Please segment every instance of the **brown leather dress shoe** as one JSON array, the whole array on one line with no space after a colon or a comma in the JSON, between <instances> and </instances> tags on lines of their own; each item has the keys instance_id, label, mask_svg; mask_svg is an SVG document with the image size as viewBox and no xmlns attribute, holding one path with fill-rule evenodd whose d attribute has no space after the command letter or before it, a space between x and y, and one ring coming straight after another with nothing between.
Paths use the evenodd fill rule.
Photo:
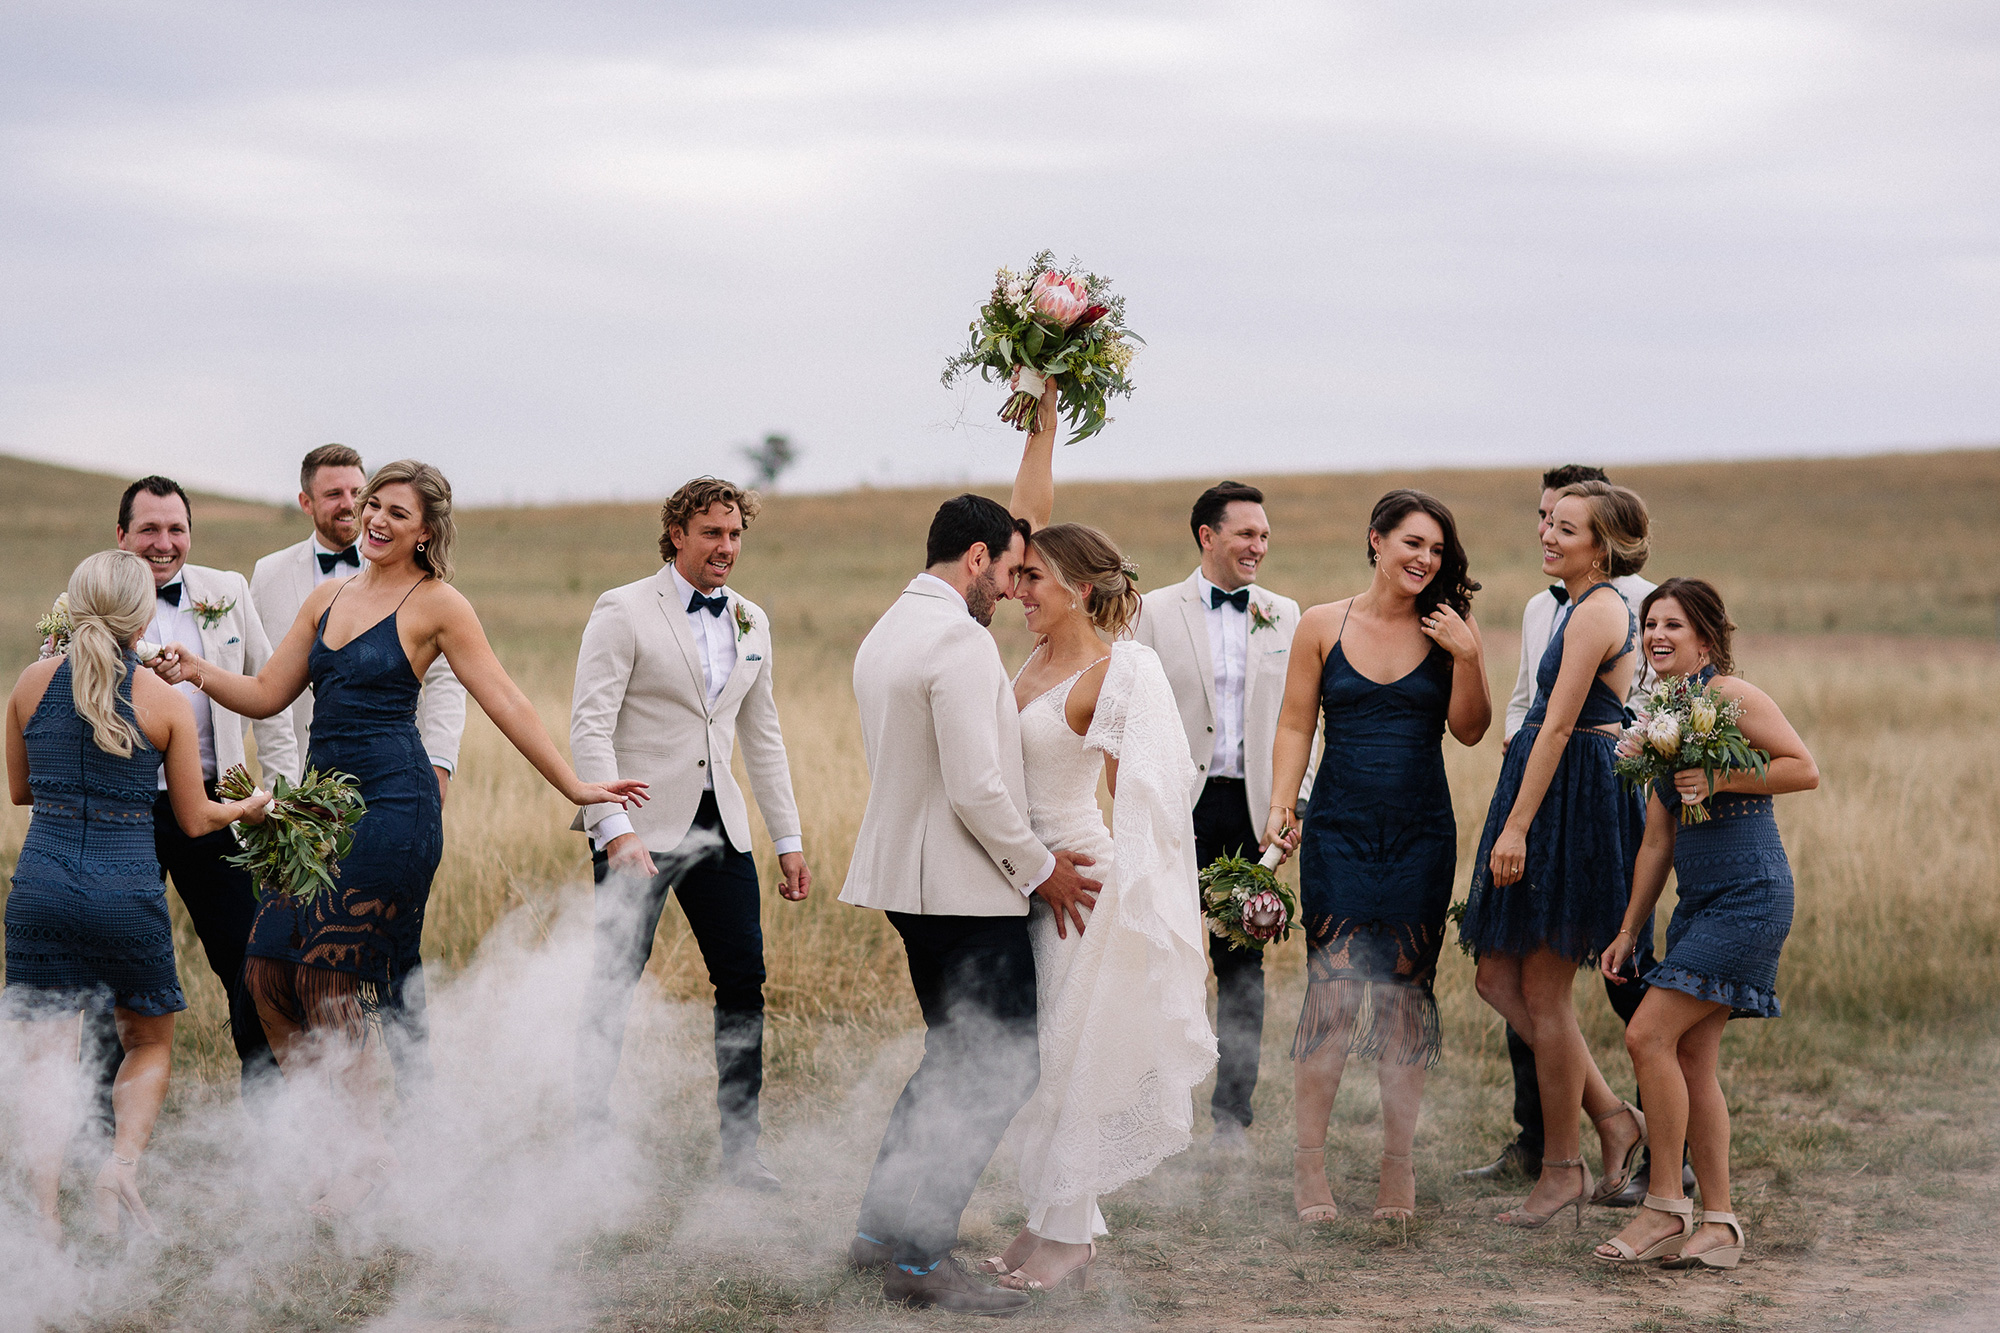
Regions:
<instances>
[{"instance_id":1,"label":"brown leather dress shoe","mask_svg":"<svg viewBox=\"0 0 2000 1333\"><path fill-rule=\"evenodd\" d=\"M849 1263L858 1271L864 1272L880 1268L889 1263L892 1253L891 1246L858 1233L851 1239L848 1251Z\"/></svg>"},{"instance_id":2,"label":"brown leather dress shoe","mask_svg":"<svg viewBox=\"0 0 2000 1333\"><path fill-rule=\"evenodd\" d=\"M896 1264L889 1264L884 1277L883 1294L885 1301L900 1302L919 1307L933 1307L955 1313L994 1316L1011 1316L1027 1306L1031 1298L1027 1292L1002 1289L979 1282L952 1257L946 1257L927 1274L913 1274Z\"/></svg>"}]
</instances>

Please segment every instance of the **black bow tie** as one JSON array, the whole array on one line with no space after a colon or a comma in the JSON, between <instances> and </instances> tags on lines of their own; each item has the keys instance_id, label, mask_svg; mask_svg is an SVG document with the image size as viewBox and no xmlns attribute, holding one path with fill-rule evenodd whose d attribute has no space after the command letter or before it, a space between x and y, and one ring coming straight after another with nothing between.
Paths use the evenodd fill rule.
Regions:
<instances>
[{"instance_id":1,"label":"black bow tie","mask_svg":"<svg viewBox=\"0 0 2000 1333\"><path fill-rule=\"evenodd\" d=\"M687 609L690 614L705 609L712 615L718 617L723 615L728 605L727 595L719 594L712 597L705 596L697 590L691 596Z\"/></svg>"},{"instance_id":2,"label":"black bow tie","mask_svg":"<svg viewBox=\"0 0 2000 1333\"><path fill-rule=\"evenodd\" d=\"M1559 607L1565 604L1569 598L1566 585L1558 583L1549 588L1550 593Z\"/></svg>"},{"instance_id":3,"label":"black bow tie","mask_svg":"<svg viewBox=\"0 0 2000 1333\"><path fill-rule=\"evenodd\" d=\"M179 580L157 589L156 596L170 605L178 607L181 601L183 585Z\"/></svg>"},{"instance_id":4,"label":"black bow tie","mask_svg":"<svg viewBox=\"0 0 2000 1333\"><path fill-rule=\"evenodd\" d=\"M1218 609L1226 604L1232 606L1239 612L1248 612L1249 590L1247 586L1232 592L1226 592L1212 585L1210 593L1210 609Z\"/></svg>"},{"instance_id":5,"label":"black bow tie","mask_svg":"<svg viewBox=\"0 0 2000 1333\"><path fill-rule=\"evenodd\" d=\"M344 562L358 569L360 560L356 546L351 544L339 552L316 552L319 567L321 574L329 574L340 564Z\"/></svg>"}]
</instances>

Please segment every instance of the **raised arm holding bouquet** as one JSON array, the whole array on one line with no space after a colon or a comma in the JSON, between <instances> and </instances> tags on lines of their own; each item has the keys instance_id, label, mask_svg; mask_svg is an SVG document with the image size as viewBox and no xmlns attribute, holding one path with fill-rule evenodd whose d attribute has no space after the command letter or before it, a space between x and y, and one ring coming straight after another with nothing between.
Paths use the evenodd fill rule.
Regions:
<instances>
[{"instance_id":1,"label":"raised arm holding bouquet","mask_svg":"<svg viewBox=\"0 0 2000 1333\"><path fill-rule=\"evenodd\" d=\"M1031 434L1043 428L1044 390L1052 382L1060 392L1060 413L1072 424L1072 443L1095 434L1107 423L1108 398L1132 394L1126 374L1136 347L1144 342L1124 324L1124 298L1110 293L1109 279L1090 273L1055 269L1052 251L1038 253L1025 274L999 269L993 290L970 327L969 344L946 363L941 380L949 388L975 369L983 380L1006 379L1012 391L999 413L1003 421Z\"/></svg>"}]
</instances>

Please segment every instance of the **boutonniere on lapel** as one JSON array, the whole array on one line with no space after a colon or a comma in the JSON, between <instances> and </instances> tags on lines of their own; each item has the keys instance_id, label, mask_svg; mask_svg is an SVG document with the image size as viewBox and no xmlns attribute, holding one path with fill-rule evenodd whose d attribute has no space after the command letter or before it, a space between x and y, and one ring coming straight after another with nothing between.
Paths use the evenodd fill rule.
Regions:
<instances>
[{"instance_id":1,"label":"boutonniere on lapel","mask_svg":"<svg viewBox=\"0 0 2000 1333\"><path fill-rule=\"evenodd\" d=\"M1249 604L1249 612L1251 619L1252 633L1263 630L1276 628L1279 623L1279 617L1252 598Z\"/></svg>"},{"instance_id":2,"label":"boutonniere on lapel","mask_svg":"<svg viewBox=\"0 0 2000 1333\"><path fill-rule=\"evenodd\" d=\"M189 609L197 618L203 629L213 629L237 605L233 599L219 602L207 602L197 599L190 600Z\"/></svg>"},{"instance_id":3,"label":"boutonniere on lapel","mask_svg":"<svg viewBox=\"0 0 2000 1333\"><path fill-rule=\"evenodd\" d=\"M753 630L755 624L743 605L739 600L733 608L734 618L739 642Z\"/></svg>"}]
</instances>

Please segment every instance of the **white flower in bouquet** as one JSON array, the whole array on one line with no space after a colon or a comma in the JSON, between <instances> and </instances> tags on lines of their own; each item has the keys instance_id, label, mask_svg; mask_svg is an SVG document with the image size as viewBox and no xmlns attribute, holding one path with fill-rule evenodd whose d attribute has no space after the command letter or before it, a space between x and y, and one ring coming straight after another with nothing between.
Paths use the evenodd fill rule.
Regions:
<instances>
[{"instance_id":1,"label":"white flower in bouquet","mask_svg":"<svg viewBox=\"0 0 2000 1333\"><path fill-rule=\"evenodd\" d=\"M1670 758L1678 754L1681 742L1681 728L1679 719L1670 714L1662 714L1647 723L1647 738L1652 747L1661 754Z\"/></svg>"},{"instance_id":2,"label":"white flower in bouquet","mask_svg":"<svg viewBox=\"0 0 2000 1333\"><path fill-rule=\"evenodd\" d=\"M1718 711L1713 702L1704 697L1697 698L1691 703L1689 713L1689 730L1695 737L1706 737L1714 733L1718 720Z\"/></svg>"}]
</instances>

